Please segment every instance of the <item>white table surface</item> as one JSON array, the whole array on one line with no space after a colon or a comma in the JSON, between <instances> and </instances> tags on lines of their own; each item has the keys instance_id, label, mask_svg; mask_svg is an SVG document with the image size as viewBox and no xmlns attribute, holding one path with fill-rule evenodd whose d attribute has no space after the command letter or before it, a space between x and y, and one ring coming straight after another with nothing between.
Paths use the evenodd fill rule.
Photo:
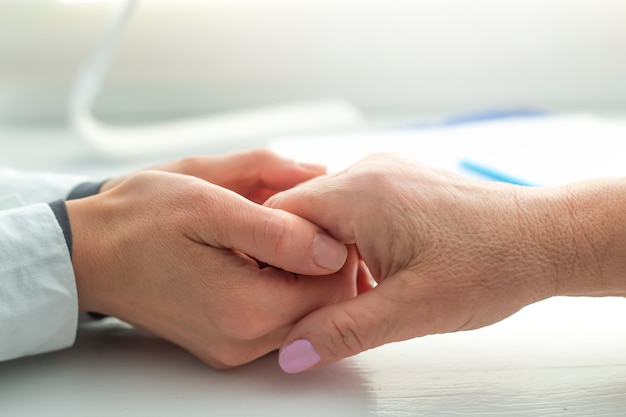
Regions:
<instances>
[{"instance_id":1,"label":"white table surface","mask_svg":"<svg viewBox=\"0 0 626 417\"><path fill-rule=\"evenodd\" d=\"M227 371L213 370L176 346L137 331L114 319L80 325L75 346L62 351L0 363L0 416L57 416L61 417L110 416L533 416L625 416L626 409L626 300L619 298L556 298L535 304L498 324L475 331L433 336L382 346L323 369L296 375L288 375L279 370L275 353L242 367ZM72 139L51 141L64 132L4 134L0 163L30 169L68 170L97 175L124 171L153 161L106 161L93 156ZM362 142L363 146L349 155L341 155L347 148L338 145L337 140L321 141L313 153L291 141L277 141L272 147L287 154L306 156L339 165L363 153L382 149L370 140ZM524 172L508 163L503 165L535 181L558 182L563 174L548 176L546 167ZM445 165L452 161L437 160L433 146L416 149L429 162ZM386 145L395 151L401 142L390 140Z\"/></svg>"},{"instance_id":2,"label":"white table surface","mask_svg":"<svg viewBox=\"0 0 626 417\"><path fill-rule=\"evenodd\" d=\"M0 415L73 417L96 416L380 416L622 416L626 414L626 299L553 299L536 304L499 324L476 331L426 337L379 347L323 369L296 375L284 374L278 367L276 354L271 354L247 365L227 371L216 371L201 363L185 351L167 342L141 333L113 319L80 327L75 347L62 351L0 363Z\"/></svg>"}]
</instances>

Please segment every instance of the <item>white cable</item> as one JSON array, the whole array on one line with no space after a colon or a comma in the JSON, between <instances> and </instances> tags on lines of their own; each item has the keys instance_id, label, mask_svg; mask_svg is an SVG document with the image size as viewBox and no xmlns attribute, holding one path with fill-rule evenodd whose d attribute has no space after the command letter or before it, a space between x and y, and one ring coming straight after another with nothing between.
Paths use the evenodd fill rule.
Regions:
<instances>
[{"instance_id":1,"label":"white cable","mask_svg":"<svg viewBox=\"0 0 626 417\"><path fill-rule=\"evenodd\" d=\"M124 29L137 4L138 0L127 0L122 3L94 49L92 54L79 74L71 96L70 105L70 116L74 127L82 137L102 153L112 156L143 156L153 153L164 153L172 150L237 142L266 141L272 137L313 132L358 129L363 125L361 115L353 106L341 99L333 99L276 106L143 126L115 126L102 123L93 116L92 109Z\"/></svg>"}]
</instances>

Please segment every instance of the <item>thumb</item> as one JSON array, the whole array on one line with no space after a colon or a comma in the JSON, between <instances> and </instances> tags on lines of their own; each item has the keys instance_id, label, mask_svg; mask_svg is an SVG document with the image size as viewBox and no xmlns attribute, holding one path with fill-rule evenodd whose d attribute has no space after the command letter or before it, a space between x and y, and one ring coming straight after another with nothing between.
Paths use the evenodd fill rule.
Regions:
<instances>
[{"instance_id":1,"label":"thumb","mask_svg":"<svg viewBox=\"0 0 626 417\"><path fill-rule=\"evenodd\" d=\"M373 289L344 302L333 304L316 310L295 324L287 336L279 355L279 365L286 373L296 373L313 368L324 366L380 345L391 342L410 338L413 331L409 323L402 323L411 315L404 311L404 320L401 309L401 305L381 292L382 287L394 291L396 283L388 280Z\"/></svg>"},{"instance_id":2,"label":"thumb","mask_svg":"<svg viewBox=\"0 0 626 417\"><path fill-rule=\"evenodd\" d=\"M224 209L222 221L217 224L213 224L210 230L204 230L204 242L239 250L267 264L293 272L308 275L324 275L336 272L344 265L347 257L347 249L345 245L337 241L316 225L307 220L285 211L262 206L240 198L233 198L232 205Z\"/></svg>"}]
</instances>

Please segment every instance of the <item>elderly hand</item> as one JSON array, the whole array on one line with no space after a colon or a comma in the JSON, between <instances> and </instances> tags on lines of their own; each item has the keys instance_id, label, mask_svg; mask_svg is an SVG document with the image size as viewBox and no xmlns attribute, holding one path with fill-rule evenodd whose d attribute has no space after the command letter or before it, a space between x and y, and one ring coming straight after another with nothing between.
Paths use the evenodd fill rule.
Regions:
<instances>
[{"instance_id":1,"label":"elderly hand","mask_svg":"<svg viewBox=\"0 0 626 417\"><path fill-rule=\"evenodd\" d=\"M312 221L346 244L354 244L378 285L352 299L322 308L305 317L291 329L280 352L280 363L285 372L297 372L327 364L382 344L430 334L476 329L503 319L529 304L554 295L626 295L626 181L617 179L552 188L529 188L465 178L391 155L379 154L367 158L340 173L318 178L270 198L266 206L285 210Z\"/></svg>"}]
</instances>

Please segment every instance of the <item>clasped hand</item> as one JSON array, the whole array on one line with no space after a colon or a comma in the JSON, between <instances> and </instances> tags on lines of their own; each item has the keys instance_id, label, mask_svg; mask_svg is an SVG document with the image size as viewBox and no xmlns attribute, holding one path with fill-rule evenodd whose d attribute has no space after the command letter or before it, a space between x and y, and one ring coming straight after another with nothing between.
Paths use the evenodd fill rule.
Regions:
<instances>
[{"instance_id":1,"label":"clasped hand","mask_svg":"<svg viewBox=\"0 0 626 417\"><path fill-rule=\"evenodd\" d=\"M211 365L221 368L243 364L280 347L279 364L288 373L322 366L386 343L432 334L475 329L500 321L527 305L555 295L626 295L626 220L626 180L607 179L549 188L529 188L466 178L390 154L373 155L336 174L325 175L322 167L301 165L263 150L212 158L191 158L107 182L100 195L67 203L75 240L74 263L81 309L113 315L181 345Z\"/></svg>"},{"instance_id":2,"label":"clasped hand","mask_svg":"<svg viewBox=\"0 0 626 417\"><path fill-rule=\"evenodd\" d=\"M217 157L197 157L162 165L106 182L97 196L67 202L73 236L73 261L81 311L97 312L116 317L181 346L212 366L222 368L243 364L279 348L293 323L308 313L324 305L353 297L356 293L355 275L357 254L354 249L348 250L315 225L292 214L260 205L270 196L323 173L324 167L297 164L266 151L253 151Z\"/></svg>"}]
</instances>

